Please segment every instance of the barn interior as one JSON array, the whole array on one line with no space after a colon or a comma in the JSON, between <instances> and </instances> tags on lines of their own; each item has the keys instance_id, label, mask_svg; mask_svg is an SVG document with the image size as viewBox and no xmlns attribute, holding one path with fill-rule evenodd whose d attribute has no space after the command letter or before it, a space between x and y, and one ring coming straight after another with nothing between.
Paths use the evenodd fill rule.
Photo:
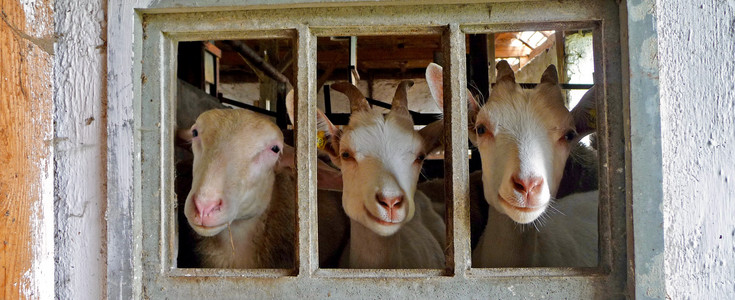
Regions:
<instances>
[{"instance_id":1,"label":"barn interior","mask_svg":"<svg viewBox=\"0 0 735 300\"><path fill-rule=\"evenodd\" d=\"M287 144L293 145L293 128L286 113L285 96L295 82L295 41L287 38L252 40L227 40L180 42L178 46L177 128L188 129L203 110L225 107L250 110L269 116L283 131ZM425 78L426 65L433 62L443 65L441 35L379 35L375 36L350 36L318 37L316 71L318 93L317 106L336 125L346 125L349 119L349 102L345 96L331 91L328 85L338 81L351 81L362 91L373 107L388 108L400 80L413 80L415 84L408 92L408 105L417 129L439 119L441 111L432 99ZM516 80L525 88L532 88L548 65L553 64L558 68L560 81L570 110L593 83L594 64L591 31L532 31L466 35L466 54L468 87L480 102L487 98L495 77L495 62L506 59L516 73ZM176 185L179 207L183 207L191 182L191 161L193 156L184 141L176 141ZM443 177L444 168L443 153L440 151L429 156L422 169L420 181ZM195 238L179 209L179 244L192 244ZM196 267L196 259L190 247L179 247L178 267ZM470 172L481 169L478 154L468 142L470 153Z\"/></svg>"}]
</instances>

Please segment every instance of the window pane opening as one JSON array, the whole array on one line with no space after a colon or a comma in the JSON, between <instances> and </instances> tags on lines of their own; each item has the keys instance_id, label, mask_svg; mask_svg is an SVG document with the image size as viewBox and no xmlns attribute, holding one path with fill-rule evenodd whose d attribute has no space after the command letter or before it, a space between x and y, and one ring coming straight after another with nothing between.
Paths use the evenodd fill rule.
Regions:
<instances>
[{"instance_id":1,"label":"window pane opening","mask_svg":"<svg viewBox=\"0 0 735 300\"><path fill-rule=\"evenodd\" d=\"M596 98L593 86L594 60L592 50L592 33L588 31L525 31L467 35L467 62L468 94L469 135L471 140L470 187L472 246L472 267L477 268L563 267L596 267L598 263L598 160L596 144L579 140L595 135Z\"/></svg>"},{"instance_id":2,"label":"window pane opening","mask_svg":"<svg viewBox=\"0 0 735 300\"><path fill-rule=\"evenodd\" d=\"M180 268L273 269L295 269L295 202L296 184L293 169L293 131L286 112L285 99L293 81L294 43L291 38L269 39L178 42L176 134L175 143L175 177L177 233L176 266Z\"/></svg>"},{"instance_id":3,"label":"window pane opening","mask_svg":"<svg viewBox=\"0 0 735 300\"><path fill-rule=\"evenodd\" d=\"M325 164L339 170L337 176L319 174L318 183L320 189L341 189L339 201L327 200L330 195L320 191L319 202L330 201L342 210L341 227L347 229L343 240L337 241L345 249L329 259L321 261L320 268L391 269L445 269L446 232L444 218L445 203L442 194L429 196L415 188L418 183L443 177L444 165L441 143L442 131L430 129L442 123L439 106L433 99L425 77L427 66L441 57L441 35L411 35L349 36L320 36L317 41L317 72L318 108L323 114L317 116L319 153ZM336 223L319 221L319 239L333 238L323 234ZM327 250L320 248L320 257ZM337 181L339 186L328 186Z\"/></svg>"}]
</instances>

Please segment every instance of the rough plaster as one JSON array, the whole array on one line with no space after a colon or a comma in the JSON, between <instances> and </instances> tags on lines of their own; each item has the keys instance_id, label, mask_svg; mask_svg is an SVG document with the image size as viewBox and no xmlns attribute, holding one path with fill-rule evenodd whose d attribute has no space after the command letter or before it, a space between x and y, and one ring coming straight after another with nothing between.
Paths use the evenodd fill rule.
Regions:
<instances>
[{"instance_id":1,"label":"rough plaster","mask_svg":"<svg viewBox=\"0 0 735 300\"><path fill-rule=\"evenodd\" d=\"M55 32L58 38L55 48L54 71L54 124L56 142L55 151L55 200L56 228L55 247L56 270L55 274L56 298L65 299L101 299L105 297L106 276L105 225L104 214L106 203L106 124L106 83L105 72L106 38L105 23L106 1L99 0L79 1L55 1Z\"/></svg>"},{"instance_id":2,"label":"rough plaster","mask_svg":"<svg viewBox=\"0 0 735 300\"><path fill-rule=\"evenodd\" d=\"M735 1L717 1L661 0L656 3L659 35L658 50L660 65L663 171L666 290L668 296L675 299L725 299L735 297L735 183L735 80Z\"/></svg>"}]
</instances>

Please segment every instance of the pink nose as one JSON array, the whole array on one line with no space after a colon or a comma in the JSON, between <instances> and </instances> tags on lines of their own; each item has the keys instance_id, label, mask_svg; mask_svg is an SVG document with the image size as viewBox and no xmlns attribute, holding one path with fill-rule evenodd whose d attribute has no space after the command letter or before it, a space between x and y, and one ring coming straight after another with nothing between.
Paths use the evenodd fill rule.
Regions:
<instances>
[{"instance_id":1,"label":"pink nose","mask_svg":"<svg viewBox=\"0 0 735 300\"><path fill-rule=\"evenodd\" d=\"M538 194L541 190L542 185L544 181L542 177L536 176L525 178L521 178L515 173L511 178L513 185L515 190L520 193L530 202L535 199ZM533 206L532 203L528 203L529 206Z\"/></svg>"},{"instance_id":2,"label":"pink nose","mask_svg":"<svg viewBox=\"0 0 735 300\"><path fill-rule=\"evenodd\" d=\"M201 224L206 226L209 222L211 218L212 220L221 209L223 203L222 199L213 200L209 201L201 199L196 199L195 197L194 201L197 211L197 215L201 222Z\"/></svg>"},{"instance_id":3,"label":"pink nose","mask_svg":"<svg viewBox=\"0 0 735 300\"><path fill-rule=\"evenodd\" d=\"M391 197L386 197L380 194L376 194L376 199L378 203L386 209L388 217L393 221L399 220L399 210L402 205L403 201L403 196Z\"/></svg>"},{"instance_id":4,"label":"pink nose","mask_svg":"<svg viewBox=\"0 0 735 300\"><path fill-rule=\"evenodd\" d=\"M379 204L389 210L395 207L400 207L401 203L402 203L403 197L402 196L394 197L385 197L382 195L377 194L376 197Z\"/></svg>"}]
</instances>

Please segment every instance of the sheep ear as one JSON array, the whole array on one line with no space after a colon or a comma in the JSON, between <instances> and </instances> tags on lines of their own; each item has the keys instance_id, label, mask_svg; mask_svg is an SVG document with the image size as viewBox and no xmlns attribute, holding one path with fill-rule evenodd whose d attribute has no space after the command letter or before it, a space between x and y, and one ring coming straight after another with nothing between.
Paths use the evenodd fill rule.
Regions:
<instances>
[{"instance_id":1,"label":"sheep ear","mask_svg":"<svg viewBox=\"0 0 735 300\"><path fill-rule=\"evenodd\" d=\"M554 85L558 85L558 73L556 68L553 64L548 66L546 70L544 72L541 78L540 83L548 83Z\"/></svg>"},{"instance_id":2,"label":"sheep ear","mask_svg":"<svg viewBox=\"0 0 735 300\"><path fill-rule=\"evenodd\" d=\"M502 60L497 63L496 67L497 71L497 77L496 82L507 81L511 81L509 82L515 83L515 76L513 71L511 67L507 61L506 60Z\"/></svg>"},{"instance_id":3,"label":"sheep ear","mask_svg":"<svg viewBox=\"0 0 735 300\"><path fill-rule=\"evenodd\" d=\"M186 142L191 142L193 138L193 135L191 129L177 129L176 132L176 136L177 138Z\"/></svg>"},{"instance_id":4,"label":"sheep ear","mask_svg":"<svg viewBox=\"0 0 735 300\"><path fill-rule=\"evenodd\" d=\"M427 66L426 73L426 80L430 90L431 95L435 102L438 106L440 110L443 110L443 72L442 67L435 63L431 63Z\"/></svg>"},{"instance_id":5,"label":"sheep ear","mask_svg":"<svg viewBox=\"0 0 735 300\"><path fill-rule=\"evenodd\" d=\"M444 120L440 119L429 124L420 130L419 131L419 135L423 138L424 153L428 154L433 152L441 148L443 144L444 129Z\"/></svg>"},{"instance_id":6,"label":"sheep ear","mask_svg":"<svg viewBox=\"0 0 735 300\"><path fill-rule=\"evenodd\" d=\"M290 121L292 125L295 125L294 116L294 90L292 89L287 93L286 98L286 107L288 116Z\"/></svg>"},{"instance_id":7,"label":"sheep ear","mask_svg":"<svg viewBox=\"0 0 735 300\"><path fill-rule=\"evenodd\" d=\"M370 109L370 107L366 99L362 93L357 87L352 84L348 82L338 82L329 86L333 89L346 95L350 101L351 113L362 111L366 111Z\"/></svg>"},{"instance_id":8,"label":"sheep ear","mask_svg":"<svg viewBox=\"0 0 735 300\"><path fill-rule=\"evenodd\" d=\"M576 140L579 140L588 135L596 131L597 117L596 110L597 102L596 87L594 86L587 91L571 112L578 135Z\"/></svg>"},{"instance_id":9,"label":"sheep ear","mask_svg":"<svg viewBox=\"0 0 735 300\"><path fill-rule=\"evenodd\" d=\"M335 164L339 163L338 155L339 149L340 138L342 131L337 127L328 119L326 115L319 110L317 110L317 130L324 133L324 137L325 141L320 141L324 143L322 150L326 152L330 157ZM319 140L314 142L320 142Z\"/></svg>"}]
</instances>

